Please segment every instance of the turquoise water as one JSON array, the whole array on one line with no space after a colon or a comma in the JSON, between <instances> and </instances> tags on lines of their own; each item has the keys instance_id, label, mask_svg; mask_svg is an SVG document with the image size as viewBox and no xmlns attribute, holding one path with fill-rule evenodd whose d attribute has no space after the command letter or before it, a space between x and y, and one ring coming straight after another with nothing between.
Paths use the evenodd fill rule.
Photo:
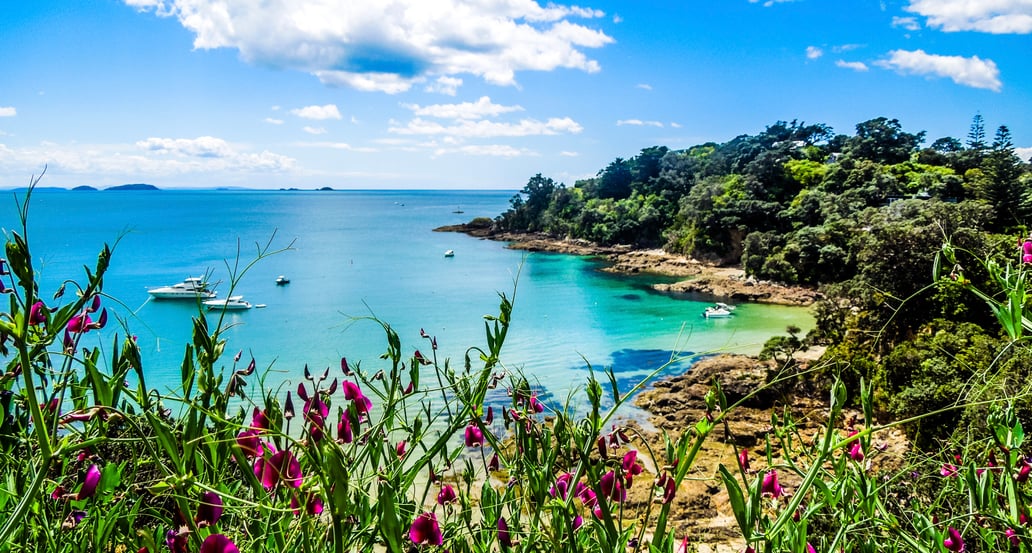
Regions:
<instances>
[{"instance_id":1,"label":"turquoise water","mask_svg":"<svg viewBox=\"0 0 1032 553\"><path fill-rule=\"evenodd\" d=\"M37 190L30 208L29 238L35 265L42 273L42 296L49 297L64 278L82 280L83 265L93 266L102 243L116 244L111 269L105 282L106 306L121 321L94 335L109 349L113 333L136 335L141 346L149 385L165 391L178 385L179 367L197 309L194 303L150 300L146 290L210 272L220 284L219 298L228 295L229 268L239 252L242 266L253 260L260 246L291 249L260 261L243 278L234 293L267 307L227 315L227 365L238 350L272 372L268 380L295 386L306 364L315 372L330 366L336 375L342 355L371 373L380 367L379 355L386 350L383 330L365 317L376 316L399 332L405 352L429 349L419 335L421 328L438 339L439 355L459 367L467 347L485 345L483 315L497 314L500 291L515 299L513 322L503 354L503 363L541 385L544 397L564 398L584 381L589 363L597 368L612 367L622 383L628 386L678 353L757 352L766 339L793 324L808 330L814 322L807 309L765 305L740 305L733 319L706 320L700 315L707 304L652 292L649 277L628 277L599 272L600 262L586 257L508 250L503 243L476 239L462 234L431 232L434 227L465 222L476 216L494 217L508 207L511 191L234 191L84 192ZM5 230L18 228L13 193L3 191L0 212ZM292 279L288 286L274 285L280 273ZM688 365L682 361L665 372L681 372ZM455 257L442 255L451 248Z\"/></svg>"}]
</instances>

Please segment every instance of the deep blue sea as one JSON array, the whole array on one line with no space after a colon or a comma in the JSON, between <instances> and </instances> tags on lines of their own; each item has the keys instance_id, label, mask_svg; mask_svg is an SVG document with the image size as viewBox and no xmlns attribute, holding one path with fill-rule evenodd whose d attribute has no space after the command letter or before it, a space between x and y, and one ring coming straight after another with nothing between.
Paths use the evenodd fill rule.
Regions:
<instances>
[{"instance_id":1,"label":"deep blue sea","mask_svg":"<svg viewBox=\"0 0 1032 553\"><path fill-rule=\"evenodd\" d=\"M461 367L464 352L471 346L485 347L484 316L498 314L499 292L515 298L513 321L502 359L509 371L521 371L548 396L560 401L585 382L588 366L613 368L622 384L628 386L675 355L705 354L729 351L756 353L768 337L781 333L791 324L810 329L814 320L805 308L741 304L732 319L707 320L700 315L707 304L651 291L655 278L619 276L599 271L601 261L585 257L509 250L504 244L431 229L483 216L492 218L507 209L513 191L65 191L41 189L34 192L29 210L29 239L35 265L41 273L43 297L49 298L64 279L83 280L83 265L92 267L103 243L114 245L113 261L104 285L105 305L115 317L96 337L107 350L115 333L136 335L142 350L148 384L164 391L178 386L180 366L197 309L196 303L151 300L146 290L207 273L219 282L219 298L228 294L231 267L244 268L263 247L291 249L260 260L244 274L234 293L267 307L226 315L226 366L238 350L269 372L266 384L296 387L306 363L314 373L329 367L336 376L342 355L371 373L381 366L379 355L387 349L383 331L369 316L390 324L399 334L406 352L429 349L419 329L437 337L440 356ZM15 192L0 192L0 222L6 232L18 229ZM277 286L274 279L281 274L292 279L288 286ZM666 370L671 373L685 370L684 361Z\"/></svg>"}]
</instances>

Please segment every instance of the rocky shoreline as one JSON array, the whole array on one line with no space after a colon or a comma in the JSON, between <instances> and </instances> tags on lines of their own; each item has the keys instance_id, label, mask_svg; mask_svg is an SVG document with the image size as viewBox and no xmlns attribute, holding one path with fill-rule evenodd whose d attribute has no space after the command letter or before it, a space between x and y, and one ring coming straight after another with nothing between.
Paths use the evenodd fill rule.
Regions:
<instances>
[{"instance_id":1,"label":"rocky shoreline","mask_svg":"<svg viewBox=\"0 0 1032 553\"><path fill-rule=\"evenodd\" d=\"M584 240L557 239L544 234L497 232L487 228L465 224L435 228L440 232L461 232L478 238L508 242L508 248L534 252L538 251L598 257L606 261L606 266L601 270L624 274L652 274L686 278L677 282L656 284L652 287L660 292L693 296L722 301L747 302L802 306L811 305L823 297L819 291L811 287L786 285L747 277L741 268L715 265L656 249L634 249L629 246L600 246Z\"/></svg>"},{"instance_id":2,"label":"rocky shoreline","mask_svg":"<svg viewBox=\"0 0 1032 553\"><path fill-rule=\"evenodd\" d=\"M727 418L727 426L715 429L704 443L689 474L675 496L669 523L679 535L687 536L697 552L736 553L745 547L717 471L718 465L737 466L737 450L763 451L773 414L791 413L801 434L815 434L827 423L828 405L827 397L830 384L810 379L796 379L775 389L766 384L778 367L752 356L725 354L702 359L681 375L657 381L637 396L634 403L648 413L648 430L638 421L624 421L642 442L628 444L639 449L647 445L654 451L663 451L664 433L675 439L706 415L705 395L718 380L730 404L743 400ZM492 232L488 227L458 225L434 230L461 232L480 238L508 242L511 249L593 256L605 260L604 271L626 274L653 274L684 278L680 281L652 286L659 291L699 299L809 306L823 297L817 289L760 281L746 277L742 268L715 265L658 250L636 250L626 246L602 247L583 240L562 240L540 234ZM639 487L629 494L628 503L642 509L653 500L651 488ZM797 356L791 370L804 371L819 359L822 350L811 350ZM893 437L893 451L901 455L908 443L903 435ZM792 486L792 477L787 477L785 485ZM772 450L775 460L781 451ZM846 415L855 418L859 415L852 412Z\"/></svg>"}]
</instances>

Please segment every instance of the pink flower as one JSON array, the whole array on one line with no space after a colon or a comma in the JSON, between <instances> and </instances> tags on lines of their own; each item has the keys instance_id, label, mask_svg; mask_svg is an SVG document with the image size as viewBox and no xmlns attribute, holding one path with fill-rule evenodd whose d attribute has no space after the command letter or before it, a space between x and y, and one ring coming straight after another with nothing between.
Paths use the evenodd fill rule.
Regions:
<instances>
[{"instance_id":1,"label":"pink flower","mask_svg":"<svg viewBox=\"0 0 1032 553\"><path fill-rule=\"evenodd\" d=\"M512 546L512 542L508 527L504 517L500 517L497 523L497 532L499 543L506 549Z\"/></svg>"},{"instance_id":2,"label":"pink flower","mask_svg":"<svg viewBox=\"0 0 1032 553\"><path fill-rule=\"evenodd\" d=\"M955 528L949 527L947 530L947 536L943 542L943 546L947 549L956 553L960 553L965 551L965 545L961 535Z\"/></svg>"},{"instance_id":3,"label":"pink flower","mask_svg":"<svg viewBox=\"0 0 1032 553\"><path fill-rule=\"evenodd\" d=\"M66 329L72 333L85 333L92 329L99 329L105 327L107 320L107 313L105 308L101 313L98 321L94 322L89 316L88 312L77 315L69 319Z\"/></svg>"},{"instance_id":4,"label":"pink flower","mask_svg":"<svg viewBox=\"0 0 1032 553\"><path fill-rule=\"evenodd\" d=\"M946 463L941 467L940 471L940 475L944 477L954 478L958 476L958 466L948 463Z\"/></svg>"},{"instance_id":5,"label":"pink flower","mask_svg":"<svg viewBox=\"0 0 1032 553\"><path fill-rule=\"evenodd\" d=\"M42 301L38 301L30 307L29 324L35 326L46 322L46 317L47 309Z\"/></svg>"},{"instance_id":6,"label":"pink flower","mask_svg":"<svg viewBox=\"0 0 1032 553\"><path fill-rule=\"evenodd\" d=\"M488 464L488 469L491 471L500 471L500 462L497 453L493 453L493 454Z\"/></svg>"},{"instance_id":7,"label":"pink flower","mask_svg":"<svg viewBox=\"0 0 1032 553\"><path fill-rule=\"evenodd\" d=\"M1011 545L1015 547L1019 546L1021 542L1021 538L1013 528L1008 528L1005 532L1005 537L1010 541Z\"/></svg>"},{"instance_id":8,"label":"pink flower","mask_svg":"<svg viewBox=\"0 0 1032 553\"><path fill-rule=\"evenodd\" d=\"M549 494L553 497L558 497L562 499L566 499L569 491L570 484L574 476L572 473L566 472L557 477L555 484L549 488Z\"/></svg>"},{"instance_id":9,"label":"pink flower","mask_svg":"<svg viewBox=\"0 0 1032 553\"><path fill-rule=\"evenodd\" d=\"M99 468L96 464L91 464L87 471L84 481L77 495L76 499L84 499L93 497L101 479L101 472Z\"/></svg>"},{"instance_id":10,"label":"pink flower","mask_svg":"<svg viewBox=\"0 0 1032 553\"><path fill-rule=\"evenodd\" d=\"M353 434L348 413L342 413L337 427L338 435L338 441L342 443L351 443L353 440Z\"/></svg>"},{"instance_id":11,"label":"pink flower","mask_svg":"<svg viewBox=\"0 0 1032 553\"><path fill-rule=\"evenodd\" d=\"M216 524L220 517L223 511L223 502L218 494L207 490L202 496L201 502L198 506L197 512L194 519L197 524L206 526Z\"/></svg>"},{"instance_id":12,"label":"pink flower","mask_svg":"<svg viewBox=\"0 0 1032 553\"><path fill-rule=\"evenodd\" d=\"M406 452L407 445L405 440L401 440L396 446L396 454L399 459L404 457Z\"/></svg>"},{"instance_id":13,"label":"pink flower","mask_svg":"<svg viewBox=\"0 0 1032 553\"><path fill-rule=\"evenodd\" d=\"M779 484L776 470L769 470L764 476L761 486L761 493L765 495L769 495L774 498L778 498L785 494L783 487Z\"/></svg>"},{"instance_id":14,"label":"pink flower","mask_svg":"<svg viewBox=\"0 0 1032 553\"><path fill-rule=\"evenodd\" d=\"M425 512L416 517L410 528L409 536L412 542L418 545L437 545L439 546L443 544L443 537L435 515L431 512Z\"/></svg>"},{"instance_id":15,"label":"pink flower","mask_svg":"<svg viewBox=\"0 0 1032 553\"><path fill-rule=\"evenodd\" d=\"M670 504L676 493L676 483L675 478L664 471L658 480L657 478L656 486L663 491L662 504Z\"/></svg>"},{"instance_id":16,"label":"pink flower","mask_svg":"<svg viewBox=\"0 0 1032 553\"><path fill-rule=\"evenodd\" d=\"M358 385L351 381L345 380L342 385L344 396L346 400L354 400L358 413L367 413L373 404L362 392Z\"/></svg>"},{"instance_id":17,"label":"pink flower","mask_svg":"<svg viewBox=\"0 0 1032 553\"><path fill-rule=\"evenodd\" d=\"M860 441L857 441L852 443L848 452L849 457L854 461L858 462L863 461L864 455Z\"/></svg>"},{"instance_id":18,"label":"pink flower","mask_svg":"<svg viewBox=\"0 0 1032 553\"><path fill-rule=\"evenodd\" d=\"M465 445L468 447L483 447L485 439L482 430L475 424L469 424L465 430Z\"/></svg>"},{"instance_id":19,"label":"pink flower","mask_svg":"<svg viewBox=\"0 0 1032 553\"><path fill-rule=\"evenodd\" d=\"M806 553L817 553L815 548L809 543L807 541L806 546Z\"/></svg>"},{"instance_id":20,"label":"pink flower","mask_svg":"<svg viewBox=\"0 0 1032 553\"><path fill-rule=\"evenodd\" d=\"M322 499L319 495L311 493L306 493L305 511L308 515L313 516L321 514L323 511L323 503ZM291 497L290 506L296 516L301 516L301 505L297 495Z\"/></svg>"},{"instance_id":21,"label":"pink flower","mask_svg":"<svg viewBox=\"0 0 1032 553\"><path fill-rule=\"evenodd\" d=\"M239 553L237 546L228 538L221 534L212 534L205 538L200 547L199 553Z\"/></svg>"},{"instance_id":22,"label":"pink flower","mask_svg":"<svg viewBox=\"0 0 1032 553\"><path fill-rule=\"evenodd\" d=\"M437 503L442 506L457 500L457 495L453 487L449 485L445 484L440 491L437 496Z\"/></svg>"},{"instance_id":23,"label":"pink flower","mask_svg":"<svg viewBox=\"0 0 1032 553\"><path fill-rule=\"evenodd\" d=\"M623 502L626 497L626 492L620 480L617 479L614 471L609 471L602 476L599 485L600 490L605 496L614 501Z\"/></svg>"},{"instance_id":24,"label":"pink flower","mask_svg":"<svg viewBox=\"0 0 1032 553\"><path fill-rule=\"evenodd\" d=\"M637 454L637 450L630 450L624 455L621 466L623 472L626 486L629 487L632 485L633 477L643 471L642 465L636 461Z\"/></svg>"},{"instance_id":25,"label":"pink flower","mask_svg":"<svg viewBox=\"0 0 1032 553\"><path fill-rule=\"evenodd\" d=\"M738 455L738 460L741 470L746 473L750 473L750 466L748 453L748 449L742 449Z\"/></svg>"},{"instance_id":26,"label":"pink flower","mask_svg":"<svg viewBox=\"0 0 1032 553\"><path fill-rule=\"evenodd\" d=\"M301 487L303 478L298 461L289 451L285 450L274 453L268 461L264 457L259 458L255 466L255 474L260 477L262 483L265 488L271 490L281 481L285 484L295 488Z\"/></svg>"},{"instance_id":27,"label":"pink flower","mask_svg":"<svg viewBox=\"0 0 1032 553\"><path fill-rule=\"evenodd\" d=\"M257 457L262 455L264 450L260 438L260 432L254 428L242 431L236 436L236 444L244 453L248 457Z\"/></svg>"},{"instance_id":28,"label":"pink flower","mask_svg":"<svg viewBox=\"0 0 1032 553\"><path fill-rule=\"evenodd\" d=\"M1018 473L1015 478L1019 482L1023 483L1027 481L1032 473L1032 464L1029 463L1028 460L1023 459L1022 461L1023 463Z\"/></svg>"}]
</instances>

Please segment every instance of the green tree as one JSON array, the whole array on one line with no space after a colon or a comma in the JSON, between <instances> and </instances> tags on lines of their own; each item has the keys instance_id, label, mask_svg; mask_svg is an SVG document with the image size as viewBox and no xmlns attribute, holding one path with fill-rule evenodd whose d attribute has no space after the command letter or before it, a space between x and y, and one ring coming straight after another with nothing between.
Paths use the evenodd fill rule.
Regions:
<instances>
[{"instance_id":1,"label":"green tree","mask_svg":"<svg viewBox=\"0 0 1032 553\"><path fill-rule=\"evenodd\" d=\"M845 146L845 153L853 158L870 160L878 163L889 164L899 163L910 159L911 154L916 151L924 139L925 131L914 134L904 132L898 120L880 117L856 125L856 135L848 140Z\"/></svg>"}]
</instances>

